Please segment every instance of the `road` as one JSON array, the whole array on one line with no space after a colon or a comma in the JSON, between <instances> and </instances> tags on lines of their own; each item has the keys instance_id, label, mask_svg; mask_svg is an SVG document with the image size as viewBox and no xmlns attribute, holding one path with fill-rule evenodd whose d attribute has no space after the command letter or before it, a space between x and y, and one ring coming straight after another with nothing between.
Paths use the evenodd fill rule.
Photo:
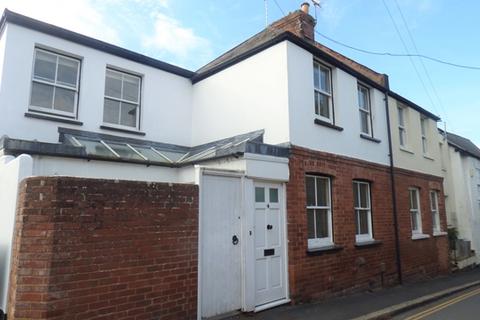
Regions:
<instances>
[{"instance_id":1,"label":"road","mask_svg":"<svg viewBox=\"0 0 480 320\"><path fill-rule=\"evenodd\" d=\"M395 317L394 320L473 320L480 319L480 288L477 287L457 294L425 306L413 310Z\"/></svg>"}]
</instances>

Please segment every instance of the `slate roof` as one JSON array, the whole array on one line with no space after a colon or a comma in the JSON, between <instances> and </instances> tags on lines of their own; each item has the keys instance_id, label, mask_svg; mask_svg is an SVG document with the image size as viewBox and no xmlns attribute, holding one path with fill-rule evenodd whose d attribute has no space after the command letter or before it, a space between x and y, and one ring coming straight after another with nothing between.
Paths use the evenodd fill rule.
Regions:
<instances>
[{"instance_id":1,"label":"slate roof","mask_svg":"<svg viewBox=\"0 0 480 320\"><path fill-rule=\"evenodd\" d=\"M466 153L480 160L480 148L475 145L472 141L464 137L448 132L447 133L447 140L449 144ZM440 130L441 134L445 131Z\"/></svg>"}]
</instances>

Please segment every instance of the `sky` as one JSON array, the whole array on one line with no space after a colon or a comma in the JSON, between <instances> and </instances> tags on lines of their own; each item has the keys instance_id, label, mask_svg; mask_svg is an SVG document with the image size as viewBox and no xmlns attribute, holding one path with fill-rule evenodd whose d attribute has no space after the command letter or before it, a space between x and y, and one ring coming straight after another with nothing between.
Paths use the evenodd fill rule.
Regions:
<instances>
[{"instance_id":1,"label":"sky","mask_svg":"<svg viewBox=\"0 0 480 320\"><path fill-rule=\"evenodd\" d=\"M0 10L6 8L86 35L91 36L193 71L265 28L266 16L269 24L283 16L279 6L286 13L298 9L303 0L267 0L267 15L265 13L265 0L205 0L199 1L183 0L0 0ZM398 53L418 53L459 64L480 67L480 43L478 33L480 29L480 1L466 0L456 2L444 0L321 0L321 8L316 10L317 24L315 30L333 39L355 47L372 51ZM467 137L480 147L480 71L453 67L418 58L378 56L358 52L316 35L317 41L379 72L389 74L391 89L441 117L447 130ZM311 14L316 15L312 7Z\"/></svg>"}]
</instances>

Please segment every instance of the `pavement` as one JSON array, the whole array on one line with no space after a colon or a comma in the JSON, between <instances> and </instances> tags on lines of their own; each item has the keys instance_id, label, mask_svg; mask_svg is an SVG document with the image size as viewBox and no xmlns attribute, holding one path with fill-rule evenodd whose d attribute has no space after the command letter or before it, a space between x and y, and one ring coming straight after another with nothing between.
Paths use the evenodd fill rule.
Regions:
<instances>
[{"instance_id":1,"label":"pavement","mask_svg":"<svg viewBox=\"0 0 480 320\"><path fill-rule=\"evenodd\" d=\"M480 267L427 281L403 285L371 292L360 293L341 298L331 299L316 303L297 305L288 305L282 306L257 313L235 315L224 319L233 320L248 320L252 319L261 320L311 320L315 319L342 320L352 319L359 320L389 319L400 314L459 293L469 289L480 288ZM480 305L477 311L480 315Z\"/></svg>"}]
</instances>

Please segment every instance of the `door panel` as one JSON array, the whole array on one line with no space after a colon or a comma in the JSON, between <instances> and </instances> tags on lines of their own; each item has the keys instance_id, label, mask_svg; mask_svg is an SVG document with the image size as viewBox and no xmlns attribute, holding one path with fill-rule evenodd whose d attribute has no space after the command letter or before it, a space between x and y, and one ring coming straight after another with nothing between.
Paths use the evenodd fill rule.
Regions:
<instances>
[{"instance_id":1,"label":"door panel","mask_svg":"<svg viewBox=\"0 0 480 320\"><path fill-rule=\"evenodd\" d=\"M255 290L255 301L257 306L286 298L284 275L284 244L283 217L281 204L283 200L282 197L281 186L272 184L256 183L255 202L255 257L256 261L255 266Z\"/></svg>"},{"instance_id":2,"label":"door panel","mask_svg":"<svg viewBox=\"0 0 480 320\"><path fill-rule=\"evenodd\" d=\"M241 231L242 187L241 179L237 178L209 175L204 175L202 180L201 219L201 299L202 317L209 317L241 309L242 294L241 249L242 242ZM232 240L233 236L238 237L238 242L235 246Z\"/></svg>"}]
</instances>

